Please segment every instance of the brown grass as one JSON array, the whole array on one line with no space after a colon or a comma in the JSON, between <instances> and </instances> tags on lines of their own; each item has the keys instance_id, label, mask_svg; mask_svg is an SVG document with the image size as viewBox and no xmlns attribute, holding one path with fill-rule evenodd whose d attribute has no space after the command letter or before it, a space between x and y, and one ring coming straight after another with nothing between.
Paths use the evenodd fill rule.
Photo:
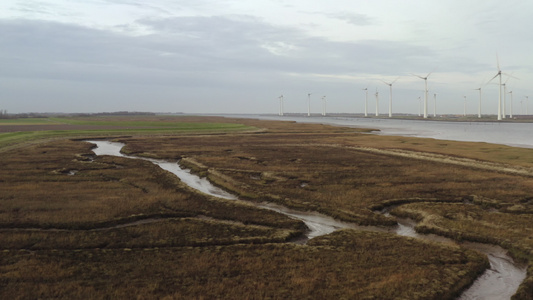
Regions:
<instances>
[{"instance_id":1,"label":"brown grass","mask_svg":"<svg viewBox=\"0 0 533 300\"><path fill-rule=\"evenodd\" d=\"M112 298L129 299L139 297L146 299L219 298L239 299L276 298L307 299L369 298L386 299L450 299L486 267L487 261L474 252L444 247L386 234L361 232L347 230L314 240L310 245L280 244L217 246L195 248L131 249L68 251L9 252L1 254L0 275L0 296L4 299L14 299L23 293L27 298Z\"/></svg>"},{"instance_id":2,"label":"brown grass","mask_svg":"<svg viewBox=\"0 0 533 300\"><path fill-rule=\"evenodd\" d=\"M104 227L153 217L170 216L180 217L204 215L218 219L236 220L244 223L292 228L300 228L301 224L276 213L263 211L231 201L216 199L194 193L187 188L173 175L146 161L114 157L97 157L93 162L89 158L93 155L90 149L92 145L88 143L67 141L62 141L38 146L34 146L6 153L0 160L1 185L2 189L0 216L0 227L86 229ZM72 170L78 171L72 177L67 174Z\"/></svg>"},{"instance_id":3,"label":"brown grass","mask_svg":"<svg viewBox=\"0 0 533 300\"><path fill-rule=\"evenodd\" d=\"M479 143L468 143L397 137L371 136L350 129L308 124L285 124L291 127L280 128L280 123L257 121L244 121L249 125L266 128L263 133L201 136L175 138L175 142L165 139L169 147L154 147L140 139L122 139L128 144L127 149L140 153L147 152L156 157L187 157L187 166L195 165L196 171L209 177L213 181L250 199L275 201L294 208L316 210L344 220L366 224L389 224L390 220L372 212L372 209L393 203L417 201L448 202L462 203L466 200L477 199L473 205L497 207L508 221L518 214L523 217L514 219L523 226L528 226L533 207L532 195L533 183L529 177L510 174L478 168L474 165L462 166L412 157L408 158L360 150L357 147L370 147L376 149L399 149L411 151L419 151L468 158L482 165L486 162L509 165L518 168L532 168L533 154L531 150ZM463 224L459 234L450 235L456 238L497 242L514 251L516 256L529 253L530 231L514 232L515 239L508 243L500 238L510 229L503 226L501 232L485 237L475 230L477 223ZM498 227L500 222L506 221L487 214L485 222L489 224L487 228Z\"/></svg>"},{"instance_id":4,"label":"brown grass","mask_svg":"<svg viewBox=\"0 0 533 300\"><path fill-rule=\"evenodd\" d=\"M173 176L148 162L115 157L94 157L87 143L63 140L50 143L34 144L3 152L0 161L0 244L7 251L0 254L0 292L3 298L12 298L22 292L29 298L130 297L161 298L230 298L236 294L241 298L377 298L450 299L486 266L486 261L468 251L433 245L388 235L343 231L311 241L307 247L283 243L303 229L302 223L273 212L262 210L233 201L214 198L192 192ZM246 133L190 134L163 136L120 138L126 145L125 152L138 155L176 160L207 177L215 183L254 201L268 200L304 210L319 211L341 219L364 224L392 225L394 221L372 211L377 208L395 204L418 202L398 208L424 221L419 227L439 230L458 239L483 239L500 243L526 258L531 246L530 222L533 209L531 178L415 158L406 158L358 149L362 147L424 151L530 168L533 163L531 150L492 145L367 135L360 130L312 124L217 118L183 118L187 122L234 122L263 129ZM533 273L531 269L526 284L522 286L517 297L526 298ZM145 220L133 226L115 227Z\"/></svg>"},{"instance_id":5,"label":"brown grass","mask_svg":"<svg viewBox=\"0 0 533 300\"><path fill-rule=\"evenodd\" d=\"M86 249L103 248L107 249L124 248L144 248L186 246L198 246L236 244L276 242L285 242L297 233L292 230L253 225L246 225L235 222L224 222L217 220L190 218L162 218L144 220L125 227L119 226L97 230L4 230L0 237L0 248L10 250L22 249L35 250L68 249Z\"/></svg>"}]
</instances>

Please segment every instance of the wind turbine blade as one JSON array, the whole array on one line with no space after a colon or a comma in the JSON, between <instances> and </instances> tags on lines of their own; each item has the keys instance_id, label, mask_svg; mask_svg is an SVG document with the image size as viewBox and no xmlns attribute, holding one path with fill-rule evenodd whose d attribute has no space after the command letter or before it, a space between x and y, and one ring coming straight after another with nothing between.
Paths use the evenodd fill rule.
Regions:
<instances>
[{"instance_id":1,"label":"wind turbine blade","mask_svg":"<svg viewBox=\"0 0 533 300\"><path fill-rule=\"evenodd\" d=\"M383 80L379 80L381 81L387 85L389 85L390 87L391 83L389 83Z\"/></svg>"},{"instance_id":2,"label":"wind turbine blade","mask_svg":"<svg viewBox=\"0 0 533 300\"><path fill-rule=\"evenodd\" d=\"M491 81L500 75L500 73L497 73L496 75L489 80L486 84L490 83Z\"/></svg>"},{"instance_id":3,"label":"wind turbine blade","mask_svg":"<svg viewBox=\"0 0 533 300\"><path fill-rule=\"evenodd\" d=\"M497 63L498 72L499 71L501 71L499 61L498 53L496 53Z\"/></svg>"},{"instance_id":4,"label":"wind turbine blade","mask_svg":"<svg viewBox=\"0 0 533 300\"><path fill-rule=\"evenodd\" d=\"M427 74L426 79L433 73L435 72L437 68L435 67L431 72Z\"/></svg>"},{"instance_id":5,"label":"wind turbine blade","mask_svg":"<svg viewBox=\"0 0 533 300\"><path fill-rule=\"evenodd\" d=\"M507 73L503 73L503 72L501 73L509 77L507 79L504 83L505 83L511 78L515 79L520 80L520 79L514 76L511 75L514 73L509 74Z\"/></svg>"},{"instance_id":6,"label":"wind turbine blade","mask_svg":"<svg viewBox=\"0 0 533 300\"><path fill-rule=\"evenodd\" d=\"M400 77L398 77L393 81L392 81L391 85L397 81Z\"/></svg>"},{"instance_id":7,"label":"wind turbine blade","mask_svg":"<svg viewBox=\"0 0 533 300\"><path fill-rule=\"evenodd\" d=\"M411 75L419 78L425 80L425 78L421 76L415 74L411 74Z\"/></svg>"}]
</instances>

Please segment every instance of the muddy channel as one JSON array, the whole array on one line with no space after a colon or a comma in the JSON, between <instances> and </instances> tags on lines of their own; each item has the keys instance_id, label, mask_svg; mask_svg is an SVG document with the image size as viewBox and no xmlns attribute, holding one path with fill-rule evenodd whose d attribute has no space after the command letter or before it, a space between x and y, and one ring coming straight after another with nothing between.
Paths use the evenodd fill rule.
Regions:
<instances>
[{"instance_id":1,"label":"muddy channel","mask_svg":"<svg viewBox=\"0 0 533 300\"><path fill-rule=\"evenodd\" d=\"M272 210L302 221L306 224L309 229L304 237L293 242L305 244L308 239L331 233L337 230L346 228L371 231L388 232L393 232L399 235L441 243L458 244L450 239L434 235L421 235L414 230L416 222L408 219L397 219L398 225L392 228L387 228L363 226L336 220L331 217L315 212L306 212L295 210L273 203L257 203L243 200L211 184L207 179L191 174L189 170L183 169L175 162L127 156L120 152L124 144L106 141L88 141L98 146L92 151L97 155L104 155L119 156L128 158L148 160L179 177L182 182L203 193L222 198L245 202L261 208ZM468 242L462 242L461 246L486 254L490 262L490 268L485 271L458 299L510 299L526 276L527 265L515 263L503 248L493 245Z\"/></svg>"}]
</instances>

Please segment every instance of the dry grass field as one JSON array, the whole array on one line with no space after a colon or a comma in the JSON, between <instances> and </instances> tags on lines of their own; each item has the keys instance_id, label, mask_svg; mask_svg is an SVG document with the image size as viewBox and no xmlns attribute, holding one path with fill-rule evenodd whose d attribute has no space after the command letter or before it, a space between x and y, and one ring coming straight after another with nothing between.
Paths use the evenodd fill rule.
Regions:
<instances>
[{"instance_id":1,"label":"dry grass field","mask_svg":"<svg viewBox=\"0 0 533 300\"><path fill-rule=\"evenodd\" d=\"M145 161L114 157L94 157L90 144L78 140L58 139L50 142L10 144L0 157L0 280L0 297L5 298L76 298L84 295L90 298L166 298L322 298L397 299L451 299L487 266L487 261L478 254L457 247L441 246L385 234L345 230L312 240L306 245L286 243L304 230L303 223L273 212L261 210L238 202L213 198L191 191L172 175ZM373 211L377 209L400 204L392 213L417 218L421 231L442 233L456 239L489 241L511 249L517 258L532 261L533 245L531 228L533 180L531 176L508 173L505 169L528 170L533 167L533 151L496 145L368 135L366 130L319 125L210 117L178 117L164 122L239 124L243 131L232 130L140 133L116 139L127 144L123 150L127 154L174 160L245 199L253 201L272 201L297 209L319 211L339 219L366 225L392 226L396 222ZM530 299L533 286L531 266L527 278L515 299ZM448 162L429 159L424 153L455 158ZM408 151L409 156L386 152L396 150ZM458 158L470 160L468 165L454 163ZM488 162L498 167L493 170L484 169Z\"/></svg>"}]
</instances>

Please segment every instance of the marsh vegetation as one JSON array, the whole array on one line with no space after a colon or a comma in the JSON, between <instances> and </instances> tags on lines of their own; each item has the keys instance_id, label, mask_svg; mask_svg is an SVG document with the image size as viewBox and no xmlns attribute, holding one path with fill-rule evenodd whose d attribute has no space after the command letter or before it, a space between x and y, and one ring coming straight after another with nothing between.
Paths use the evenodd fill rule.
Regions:
<instances>
[{"instance_id":1,"label":"marsh vegetation","mask_svg":"<svg viewBox=\"0 0 533 300\"><path fill-rule=\"evenodd\" d=\"M0 161L0 244L3 250L0 262L0 282L4 299L26 291L28 298L47 297L71 298L81 295L92 297L112 296L125 298L141 295L147 298L179 297L208 298L333 298L451 299L471 283L487 266L487 259L477 253L455 246L445 246L379 233L370 233L345 230L311 240L306 246L286 243L305 230L303 223L274 212L197 193L167 172L148 162L118 157L96 157L91 150L92 145L78 140L61 139L50 142L12 143L4 149ZM421 231L441 233L458 240L479 240L499 244L512 251L517 259L531 262L533 245L530 221L533 206L531 177L429 160L418 157L400 157L364 149L398 149L469 158L481 163L492 162L518 168L532 168L532 150L493 145L367 135L365 130L288 122L183 117L166 119L169 123L218 124L216 129L179 132L173 124L173 131L140 132L115 139L126 144L126 154L177 161L220 186L252 201L272 201L295 209L318 211L341 220L367 225L392 226L396 221L373 211L400 203L391 213L417 219ZM531 271L515 297L522 300L530 297L533 284ZM107 127L108 132L69 132L69 136L106 136L121 130ZM107 126L120 126L115 118L89 122L106 122ZM139 122L155 122L147 117Z\"/></svg>"}]
</instances>

